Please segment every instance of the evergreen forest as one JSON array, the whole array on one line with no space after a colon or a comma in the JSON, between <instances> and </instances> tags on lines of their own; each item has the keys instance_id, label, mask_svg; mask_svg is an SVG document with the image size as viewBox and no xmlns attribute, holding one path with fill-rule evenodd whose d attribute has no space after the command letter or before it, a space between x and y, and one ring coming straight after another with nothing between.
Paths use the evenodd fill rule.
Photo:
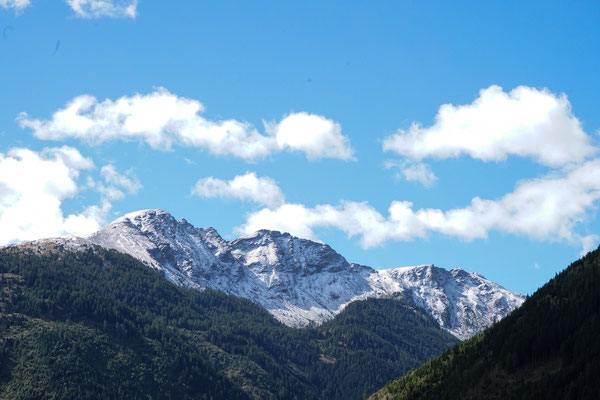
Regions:
<instances>
[{"instance_id":1,"label":"evergreen forest","mask_svg":"<svg viewBox=\"0 0 600 400\"><path fill-rule=\"evenodd\" d=\"M352 303L334 319L320 326L300 329L287 327L276 320L265 310L249 301L208 290L202 292L175 286L159 273L127 255L97 247L80 251L52 250L9 247L0 250L0 399L234 399L358 399L366 397L391 379L403 374L459 342L423 311L392 299L374 299Z\"/></svg>"}]
</instances>

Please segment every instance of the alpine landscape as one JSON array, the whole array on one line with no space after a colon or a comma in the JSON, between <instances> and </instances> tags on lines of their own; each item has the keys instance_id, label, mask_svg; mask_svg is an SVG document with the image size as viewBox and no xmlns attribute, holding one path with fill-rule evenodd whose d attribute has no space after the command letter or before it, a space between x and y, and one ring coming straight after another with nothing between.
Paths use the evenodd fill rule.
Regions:
<instances>
[{"instance_id":1,"label":"alpine landscape","mask_svg":"<svg viewBox=\"0 0 600 400\"><path fill-rule=\"evenodd\" d=\"M139 0L0 0L0 365L0 400L124 399L383 400L406 399L598 399L600 359L600 216L600 118L596 98L600 90L600 3L593 1L459 2L151 2Z\"/></svg>"}]
</instances>

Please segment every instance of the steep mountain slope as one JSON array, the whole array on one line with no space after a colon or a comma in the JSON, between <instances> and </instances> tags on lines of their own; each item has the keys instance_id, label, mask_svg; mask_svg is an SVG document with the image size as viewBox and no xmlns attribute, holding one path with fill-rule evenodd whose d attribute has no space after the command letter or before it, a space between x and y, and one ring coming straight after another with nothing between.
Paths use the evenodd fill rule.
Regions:
<instances>
[{"instance_id":1,"label":"steep mountain slope","mask_svg":"<svg viewBox=\"0 0 600 400\"><path fill-rule=\"evenodd\" d=\"M396 300L374 299L352 303L334 319L317 328L295 329L281 324L261 307L249 301L211 290L197 291L174 285L130 256L90 245L79 238L66 241L47 241L0 249L0 399L87 398L258 399L357 399L458 342L423 311Z\"/></svg>"},{"instance_id":2,"label":"steep mountain slope","mask_svg":"<svg viewBox=\"0 0 600 400\"><path fill-rule=\"evenodd\" d=\"M326 245L275 231L262 230L230 242L225 240L212 228L196 228L184 220L177 221L167 212L160 210L143 210L122 216L88 238L91 242L129 254L163 272L170 281L183 286L201 289L209 288L252 300L262 306L283 323L297 327L329 320L353 300L375 297L395 297L425 309L445 329L462 339L472 336L520 305L524 299L523 295L512 293L479 275L458 269L449 271L429 265L378 270L365 266L348 263L345 258Z\"/></svg>"},{"instance_id":3,"label":"steep mountain slope","mask_svg":"<svg viewBox=\"0 0 600 400\"><path fill-rule=\"evenodd\" d=\"M481 334L455 347L398 380L392 382L372 397L374 400L395 399L600 399L600 383L597 378L600 365L600 289L600 250L595 250L560 273L524 302L522 306L507 317Z\"/></svg>"}]
</instances>

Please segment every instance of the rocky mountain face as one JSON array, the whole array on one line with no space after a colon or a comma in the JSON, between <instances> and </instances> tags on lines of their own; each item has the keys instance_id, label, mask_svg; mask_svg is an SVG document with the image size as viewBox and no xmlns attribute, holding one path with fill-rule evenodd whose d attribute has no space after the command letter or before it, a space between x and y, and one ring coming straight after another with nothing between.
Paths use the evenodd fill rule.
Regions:
<instances>
[{"instance_id":1,"label":"rocky mountain face","mask_svg":"<svg viewBox=\"0 0 600 400\"><path fill-rule=\"evenodd\" d=\"M202 290L208 288L248 299L262 306L284 324L299 327L313 323L318 324L330 319L352 301L367 298L395 297L423 308L438 321L440 326L461 339L469 338L503 317L523 302L525 296L511 292L477 274L456 268L450 271L430 265L425 265L378 270L365 266L350 263L327 245L266 229L232 241L226 241L212 228L196 228L183 219L178 221L165 211L154 209L126 214L86 239L90 242L129 254L164 273L166 278L177 284ZM67 244L75 248L78 240L70 239Z\"/></svg>"}]
</instances>

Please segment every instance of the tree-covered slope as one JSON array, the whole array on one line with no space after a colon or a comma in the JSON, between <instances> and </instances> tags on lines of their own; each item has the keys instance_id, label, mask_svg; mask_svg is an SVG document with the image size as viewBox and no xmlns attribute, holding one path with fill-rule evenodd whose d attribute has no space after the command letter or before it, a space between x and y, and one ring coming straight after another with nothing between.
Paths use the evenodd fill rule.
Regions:
<instances>
[{"instance_id":1,"label":"tree-covered slope","mask_svg":"<svg viewBox=\"0 0 600 400\"><path fill-rule=\"evenodd\" d=\"M600 398L600 383L598 376L600 365L600 250L596 250L574 263L542 287L506 318L474 338L458 345L401 378L390 383L374 395L373 399L594 399Z\"/></svg>"},{"instance_id":2,"label":"tree-covered slope","mask_svg":"<svg viewBox=\"0 0 600 400\"><path fill-rule=\"evenodd\" d=\"M392 371L399 370L407 371L417 366L411 366L417 359L430 359L459 340L440 328L436 321L424 311L391 299L369 299L351 303L335 318L316 329L320 342L320 350L325 362L318 364L319 371L315 376L321 389L319 397L327 399L350 399L359 394L370 394L392 378ZM327 359L336 361L328 364Z\"/></svg>"},{"instance_id":3,"label":"tree-covered slope","mask_svg":"<svg viewBox=\"0 0 600 400\"><path fill-rule=\"evenodd\" d=\"M445 332L424 312L394 300L379 299L350 304L337 318L318 328L296 329L284 326L263 309L249 301L211 291L200 292L177 287L130 256L98 248L74 252L17 247L0 249L0 399L138 398L142 399L235 398L277 399L358 398L457 343L457 339Z\"/></svg>"}]
</instances>

